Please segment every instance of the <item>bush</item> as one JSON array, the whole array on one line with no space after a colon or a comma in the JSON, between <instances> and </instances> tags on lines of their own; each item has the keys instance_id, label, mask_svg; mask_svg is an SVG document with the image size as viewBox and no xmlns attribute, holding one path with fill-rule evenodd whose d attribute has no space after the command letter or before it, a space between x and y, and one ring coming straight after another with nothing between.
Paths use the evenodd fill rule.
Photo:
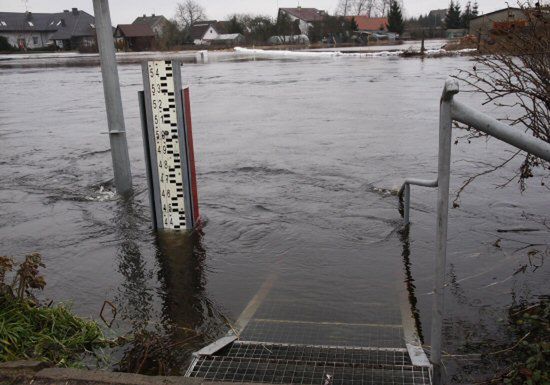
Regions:
<instances>
[{"instance_id":1,"label":"bush","mask_svg":"<svg viewBox=\"0 0 550 385\"><path fill-rule=\"evenodd\" d=\"M11 52L16 50L15 47L14 47L10 44L9 43L7 38L3 36L0 36L0 52L4 51Z\"/></svg>"}]
</instances>

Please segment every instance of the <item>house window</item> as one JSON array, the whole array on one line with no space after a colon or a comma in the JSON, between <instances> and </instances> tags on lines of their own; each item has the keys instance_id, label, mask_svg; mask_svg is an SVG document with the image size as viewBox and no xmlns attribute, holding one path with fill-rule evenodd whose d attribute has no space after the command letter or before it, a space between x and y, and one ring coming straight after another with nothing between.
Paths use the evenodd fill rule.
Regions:
<instances>
[{"instance_id":1,"label":"house window","mask_svg":"<svg viewBox=\"0 0 550 385\"><path fill-rule=\"evenodd\" d=\"M34 45L38 45L39 40L38 37L34 36L32 37L33 43Z\"/></svg>"}]
</instances>

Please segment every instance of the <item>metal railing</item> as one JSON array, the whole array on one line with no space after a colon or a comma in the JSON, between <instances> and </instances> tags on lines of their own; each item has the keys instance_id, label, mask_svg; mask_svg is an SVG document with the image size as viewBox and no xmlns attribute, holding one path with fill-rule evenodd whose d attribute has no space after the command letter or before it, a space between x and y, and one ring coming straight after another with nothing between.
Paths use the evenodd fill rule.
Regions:
<instances>
[{"instance_id":1,"label":"metal railing","mask_svg":"<svg viewBox=\"0 0 550 385\"><path fill-rule=\"evenodd\" d=\"M399 200L403 205L403 216L405 225L408 225L410 222L410 186L414 185L433 188L438 187L438 180L428 180L412 178L407 178L402 185L398 193Z\"/></svg>"},{"instance_id":2,"label":"metal railing","mask_svg":"<svg viewBox=\"0 0 550 385\"><path fill-rule=\"evenodd\" d=\"M532 136L516 128L509 126L453 99L459 91L458 81L449 78L445 85L440 103L439 134L438 179L434 181L415 179L406 179L399 192L400 199L404 199L404 216L405 224L409 225L410 195L410 185L416 185L428 187L438 187L437 208L437 221L435 267L434 298L432 313L431 346L430 360L434 370L433 375L434 383L438 385L442 383L441 349L443 316L444 312L444 293L446 262L448 218L450 168L452 133L452 122L456 121L467 125L538 157L550 162L550 144Z\"/></svg>"}]
</instances>

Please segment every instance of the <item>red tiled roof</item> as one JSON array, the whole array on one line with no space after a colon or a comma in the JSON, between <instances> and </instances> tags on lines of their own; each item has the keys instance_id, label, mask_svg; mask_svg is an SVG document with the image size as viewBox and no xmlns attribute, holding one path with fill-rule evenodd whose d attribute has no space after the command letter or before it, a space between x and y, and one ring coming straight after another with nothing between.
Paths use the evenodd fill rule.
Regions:
<instances>
[{"instance_id":1,"label":"red tiled roof","mask_svg":"<svg viewBox=\"0 0 550 385\"><path fill-rule=\"evenodd\" d=\"M357 22L358 30L363 31L377 31L382 29L387 31L387 27L388 19L386 18L373 18L366 16L347 16L350 21L352 17L355 18L356 24Z\"/></svg>"},{"instance_id":2,"label":"red tiled roof","mask_svg":"<svg viewBox=\"0 0 550 385\"><path fill-rule=\"evenodd\" d=\"M285 12L299 19L309 22L322 21L325 15L325 12L314 8L304 8L298 7L300 8L281 8L280 10Z\"/></svg>"},{"instance_id":3,"label":"red tiled roof","mask_svg":"<svg viewBox=\"0 0 550 385\"><path fill-rule=\"evenodd\" d=\"M117 27L117 35L119 34L125 37L154 37L155 35L151 27L147 24L119 24Z\"/></svg>"}]
</instances>

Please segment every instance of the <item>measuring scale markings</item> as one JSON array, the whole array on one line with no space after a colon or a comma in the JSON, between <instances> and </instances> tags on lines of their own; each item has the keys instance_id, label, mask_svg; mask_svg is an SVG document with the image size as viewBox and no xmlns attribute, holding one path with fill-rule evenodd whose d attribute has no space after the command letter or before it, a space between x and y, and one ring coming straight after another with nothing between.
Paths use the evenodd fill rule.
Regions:
<instances>
[{"instance_id":1,"label":"measuring scale markings","mask_svg":"<svg viewBox=\"0 0 550 385\"><path fill-rule=\"evenodd\" d=\"M180 141L178 130L175 89L172 63L164 61L152 61L147 64L149 78L153 125L160 193L160 200L162 211L163 228L177 230L186 228L186 218L182 172L182 164L180 150Z\"/></svg>"}]
</instances>

